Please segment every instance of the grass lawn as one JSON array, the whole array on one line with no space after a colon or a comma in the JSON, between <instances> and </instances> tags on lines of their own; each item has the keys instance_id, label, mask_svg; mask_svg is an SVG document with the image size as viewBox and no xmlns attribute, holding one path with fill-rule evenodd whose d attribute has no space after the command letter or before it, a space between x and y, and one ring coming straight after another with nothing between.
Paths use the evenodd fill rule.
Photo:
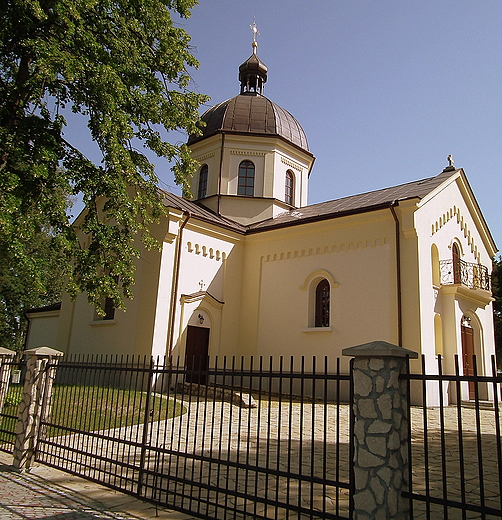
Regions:
<instances>
[{"instance_id":1,"label":"grass lawn","mask_svg":"<svg viewBox=\"0 0 502 520\"><path fill-rule=\"evenodd\" d=\"M144 423L147 403L147 393L139 391L115 388L78 385L58 385L53 388L52 401L52 410L49 420L51 424L67 428L72 428L84 431L92 431L110 429ZM148 421L162 421L185 413L186 409L180 403L159 394L155 394L150 397L148 416ZM10 389L2 413L17 417L19 404L22 389L13 385ZM6 417L0 417L0 442L13 442L16 420ZM47 431L47 435L51 436L64 434L64 429L51 426Z\"/></svg>"}]
</instances>

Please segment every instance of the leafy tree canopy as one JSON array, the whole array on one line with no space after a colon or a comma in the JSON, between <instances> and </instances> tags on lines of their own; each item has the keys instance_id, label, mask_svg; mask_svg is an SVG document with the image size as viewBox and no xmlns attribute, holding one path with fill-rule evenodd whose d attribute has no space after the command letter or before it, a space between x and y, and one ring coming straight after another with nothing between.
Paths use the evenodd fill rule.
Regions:
<instances>
[{"instance_id":1,"label":"leafy tree canopy","mask_svg":"<svg viewBox=\"0 0 502 520\"><path fill-rule=\"evenodd\" d=\"M8 284L5 277L21 286L25 283L38 294L48 295L54 279L43 266L42 250L50 250L58 260L59 274L67 276L69 292L87 291L90 302L98 305L103 296L112 296L117 306L123 306L123 296L130 297L134 276L134 260L139 254L133 239L138 233L149 248L155 244L147 228L163 214L163 209L153 165L143 152L143 147L174 163L175 180L187 195L189 179L195 168L186 145L173 145L162 138L161 131L178 129L197 134L198 108L208 97L189 91L189 68L199 65L190 52L188 33L173 22L172 13L187 18L198 0L6 0L0 12L0 252L3 256L1 290ZM102 162L97 166L64 139L64 111L69 109L88 118L89 133L102 152ZM84 250L78 243L76 230L71 226L67 216L69 194L82 193L88 212L79 227L90 241Z\"/></svg>"}]
</instances>

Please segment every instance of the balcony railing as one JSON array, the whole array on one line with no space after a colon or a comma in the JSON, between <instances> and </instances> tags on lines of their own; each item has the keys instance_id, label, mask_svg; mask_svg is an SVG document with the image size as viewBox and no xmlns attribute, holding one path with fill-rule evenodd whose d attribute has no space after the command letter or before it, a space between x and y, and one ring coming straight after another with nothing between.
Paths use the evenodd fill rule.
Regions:
<instances>
[{"instance_id":1,"label":"balcony railing","mask_svg":"<svg viewBox=\"0 0 502 520\"><path fill-rule=\"evenodd\" d=\"M489 291L491 290L491 281L487 267L474 263L470 263L460 260L456 262L452 260L440 260L441 284L444 285L461 284L471 289L481 289Z\"/></svg>"}]
</instances>

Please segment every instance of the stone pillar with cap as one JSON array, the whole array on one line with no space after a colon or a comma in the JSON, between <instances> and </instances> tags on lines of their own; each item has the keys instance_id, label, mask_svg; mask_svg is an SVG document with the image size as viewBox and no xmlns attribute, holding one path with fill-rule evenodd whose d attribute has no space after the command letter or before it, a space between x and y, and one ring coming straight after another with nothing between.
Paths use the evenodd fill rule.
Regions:
<instances>
[{"instance_id":1,"label":"stone pillar with cap","mask_svg":"<svg viewBox=\"0 0 502 520\"><path fill-rule=\"evenodd\" d=\"M55 366L63 353L46 346L23 351L27 358L26 373L22 400L19 410L19 416L16 428L16 437L13 455L13 466L20 470L29 469L33 463L40 427L41 420L49 415L50 411L52 386L56 372Z\"/></svg>"},{"instance_id":2,"label":"stone pillar with cap","mask_svg":"<svg viewBox=\"0 0 502 520\"><path fill-rule=\"evenodd\" d=\"M353 370L353 393L352 412L354 416L354 449L353 480L354 484L353 505L355 520L370 519L396 519L403 520L409 518L409 500L402 497L401 492L408 489L408 471L409 427L407 386L405 381L400 380L399 376L406 366L406 358L418 358L416 352L382 341L376 341L342 350L343 355L354 357Z\"/></svg>"},{"instance_id":3,"label":"stone pillar with cap","mask_svg":"<svg viewBox=\"0 0 502 520\"><path fill-rule=\"evenodd\" d=\"M0 348L0 411L2 410L4 402L8 391L11 371L11 362L15 355L14 351L1 347Z\"/></svg>"}]
</instances>

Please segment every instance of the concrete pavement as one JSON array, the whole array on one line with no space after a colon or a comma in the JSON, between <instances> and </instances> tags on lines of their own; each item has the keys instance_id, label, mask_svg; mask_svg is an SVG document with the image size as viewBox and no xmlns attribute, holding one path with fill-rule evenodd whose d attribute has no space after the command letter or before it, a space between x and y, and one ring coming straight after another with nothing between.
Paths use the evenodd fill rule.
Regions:
<instances>
[{"instance_id":1,"label":"concrete pavement","mask_svg":"<svg viewBox=\"0 0 502 520\"><path fill-rule=\"evenodd\" d=\"M157 508L152 504L144 502L133 497L54 469L40 465L27 472L16 472L11 465L12 457L8 454L0 452L0 519L5 520L120 520L189 520L197 518L179 512L163 508Z\"/></svg>"}]
</instances>

